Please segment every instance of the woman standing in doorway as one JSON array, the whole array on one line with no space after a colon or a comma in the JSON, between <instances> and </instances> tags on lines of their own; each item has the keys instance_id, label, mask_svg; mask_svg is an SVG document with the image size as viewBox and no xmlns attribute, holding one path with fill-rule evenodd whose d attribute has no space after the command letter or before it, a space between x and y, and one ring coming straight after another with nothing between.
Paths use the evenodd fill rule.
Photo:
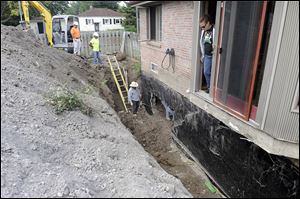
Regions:
<instances>
[{"instance_id":1,"label":"woman standing in doorway","mask_svg":"<svg viewBox=\"0 0 300 199\"><path fill-rule=\"evenodd\" d=\"M214 36L215 30L210 17L209 15L205 15L200 18L200 26L202 30L201 32L200 43L201 52L202 56L201 57L201 61L204 65L204 74L206 81L208 90L205 92L209 93L210 85L211 74L212 60L212 53L214 48L214 44L213 39L214 41Z\"/></svg>"}]
</instances>

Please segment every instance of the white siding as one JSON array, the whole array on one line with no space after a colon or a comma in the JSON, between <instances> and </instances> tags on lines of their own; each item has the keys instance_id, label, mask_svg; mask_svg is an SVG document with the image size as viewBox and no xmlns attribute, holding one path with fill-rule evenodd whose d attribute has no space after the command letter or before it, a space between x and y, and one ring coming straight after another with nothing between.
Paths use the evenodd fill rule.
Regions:
<instances>
[{"instance_id":1,"label":"white siding","mask_svg":"<svg viewBox=\"0 0 300 199\"><path fill-rule=\"evenodd\" d=\"M267 114L266 117L266 122L264 130L273 137L290 142L299 143L299 113L292 112L293 101L299 78L299 7L299 1L288 2L288 4L284 28L280 47L275 75Z\"/></svg>"},{"instance_id":2,"label":"white siding","mask_svg":"<svg viewBox=\"0 0 300 199\"><path fill-rule=\"evenodd\" d=\"M121 23L117 24L114 24L114 19L118 19L120 22L121 18L123 20L126 18L122 17L79 17L80 29L82 31L95 31L95 27L94 22L95 23L99 23L99 30L102 31L113 29L124 29ZM113 24L107 23L109 24L103 24L103 19L111 19L112 23ZM92 23L93 24L86 24L86 19L92 19L94 23Z\"/></svg>"}]
</instances>

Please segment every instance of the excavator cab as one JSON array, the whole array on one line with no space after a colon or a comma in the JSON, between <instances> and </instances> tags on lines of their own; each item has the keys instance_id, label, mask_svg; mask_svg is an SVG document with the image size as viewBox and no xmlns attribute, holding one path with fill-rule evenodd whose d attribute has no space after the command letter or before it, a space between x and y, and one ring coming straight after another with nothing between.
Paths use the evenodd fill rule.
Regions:
<instances>
[{"instance_id":1,"label":"excavator cab","mask_svg":"<svg viewBox=\"0 0 300 199\"><path fill-rule=\"evenodd\" d=\"M52 25L53 43L53 47L58 48L60 48L70 53L73 53L73 41L71 36L70 31L73 26L73 24L76 20L79 24L79 19L77 16L71 15L57 15L52 17Z\"/></svg>"}]
</instances>

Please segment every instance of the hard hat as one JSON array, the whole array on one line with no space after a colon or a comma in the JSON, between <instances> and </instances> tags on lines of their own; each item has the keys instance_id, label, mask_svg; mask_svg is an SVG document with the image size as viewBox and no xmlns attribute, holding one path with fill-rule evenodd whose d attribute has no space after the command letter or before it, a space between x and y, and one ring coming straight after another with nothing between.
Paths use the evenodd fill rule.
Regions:
<instances>
[{"instance_id":1,"label":"hard hat","mask_svg":"<svg viewBox=\"0 0 300 199\"><path fill-rule=\"evenodd\" d=\"M72 24L78 26L78 22L76 21Z\"/></svg>"},{"instance_id":2,"label":"hard hat","mask_svg":"<svg viewBox=\"0 0 300 199\"><path fill-rule=\"evenodd\" d=\"M94 31L93 36L99 37L99 35L96 31L95 33Z\"/></svg>"},{"instance_id":3,"label":"hard hat","mask_svg":"<svg viewBox=\"0 0 300 199\"><path fill-rule=\"evenodd\" d=\"M138 87L138 83L133 81L130 85L130 87Z\"/></svg>"}]
</instances>

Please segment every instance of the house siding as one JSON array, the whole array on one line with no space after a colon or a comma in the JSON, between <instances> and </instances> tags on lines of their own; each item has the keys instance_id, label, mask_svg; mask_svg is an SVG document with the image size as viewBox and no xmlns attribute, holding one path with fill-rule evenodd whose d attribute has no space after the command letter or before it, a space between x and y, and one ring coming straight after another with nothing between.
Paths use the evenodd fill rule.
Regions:
<instances>
[{"instance_id":1,"label":"house siding","mask_svg":"<svg viewBox=\"0 0 300 199\"><path fill-rule=\"evenodd\" d=\"M272 136L278 139L292 142L299 143L299 113L291 112L294 96L299 78L299 18L298 20L299 12L299 2L288 2L288 4L285 21L281 43L278 58L274 80L272 88L268 110L266 117L266 123L263 130Z\"/></svg>"}]
</instances>

